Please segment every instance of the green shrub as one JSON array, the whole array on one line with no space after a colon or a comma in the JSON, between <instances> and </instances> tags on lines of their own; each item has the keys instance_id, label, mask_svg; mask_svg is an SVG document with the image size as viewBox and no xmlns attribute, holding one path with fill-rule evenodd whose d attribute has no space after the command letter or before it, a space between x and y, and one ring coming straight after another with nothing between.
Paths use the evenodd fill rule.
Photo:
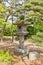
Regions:
<instances>
[{"instance_id":1,"label":"green shrub","mask_svg":"<svg viewBox=\"0 0 43 65\"><path fill-rule=\"evenodd\" d=\"M0 50L0 62L9 62L14 58L10 55L9 51L4 52L3 50Z\"/></svg>"},{"instance_id":2,"label":"green shrub","mask_svg":"<svg viewBox=\"0 0 43 65\"><path fill-rule=\"evenodd\" d=\"M29 41L34 43L39 46L43 46L43 32L39 32L35 35L33 35L28 39Z\"/></svg>"},{"instance_id":3,"label":"green shrub","mask_svg":"<svg viewBox=\"0 0 43 65\"><path fill-rule=\"evenodd\" d=\"M43 38L43 32L38 32L37 35L38 37Z\"/></svg>"},{"instance_id":4,"label":"green shrub","mask_svg":"<svg viewBox=\"0 0 43 65\"><path fill-rule=\"evenodd\" d=\"M11 36L11 30L12 29L8 28L4 31L4 35L7 36Z\"/></svg>"},{"instance_id":5,"label":"green shrub","mask_svg":"<svg viewBox=\"0 0 43 65\"><path fill-rule=\"evenodd\" d=\"M27 30L29 33L29 35L32 35L36 34L36 29L34 27L30 26L29 27L28 25Z\"/></svg>"},{"instance_id":6,"label":"green shrub","mask_svg":"<svg viewBox=\"0 0 43 65\"><path fill-rule=\"evenodd\" d=\"M11 36L12 34L12 30L13 28L14 36L16 35L17 26L13 26L13 27L12 29L12 25L8 25L7 24L6 29L4 32L4 36Z\"/></svg>"}]
</instances>

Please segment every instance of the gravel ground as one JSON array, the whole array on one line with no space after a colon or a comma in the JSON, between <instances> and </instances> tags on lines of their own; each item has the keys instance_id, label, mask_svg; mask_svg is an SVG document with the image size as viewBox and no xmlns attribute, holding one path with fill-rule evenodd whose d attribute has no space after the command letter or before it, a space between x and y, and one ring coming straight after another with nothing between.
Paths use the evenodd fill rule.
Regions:
<instances>
[{"instance_id":1,"label":"gravel ground","mask_svg":"<svg viewBox=\"0 0 43 65\"><path fill-rule=\"evenodd\" d=\"M43 65L43 57L41 55L40 57L34 60L29 60L25 58L24 60L20 60L19 62L14 64L15 65Z\"/></svg>"},{"instance_id":2,"label":"gravel ground","mask_svg":"<svg viewBox=\"0 0 43 65\"><path fill-rule=\"evenodd\" d=\"M27 58L26 57L23 61L21 58L18 58L17 62L12 62L9 64L8 65L43 65L43 53L41 53L39 57L40 58L38 58L34 60L30 60ZM6 44L5 40L4 42L0 42L0 45ZM31 45L33 44L26 41L25 44L25 45L30 44ZM0 62L0 65L7 65L6 63ZM12 41L10 41L10 40L6 42L8 43ZM18 43L18 41L13 41L16 42Z\"/></svg>"}]
</instances>

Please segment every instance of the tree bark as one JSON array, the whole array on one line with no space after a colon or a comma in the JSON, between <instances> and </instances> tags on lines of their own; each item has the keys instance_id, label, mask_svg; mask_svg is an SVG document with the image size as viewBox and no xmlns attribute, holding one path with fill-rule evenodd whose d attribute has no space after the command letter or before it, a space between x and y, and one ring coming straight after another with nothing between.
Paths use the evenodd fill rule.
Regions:
<instances>
[{"instance_id":1,"label":"tree bark","mask_svg":"<svg viewBox=\"0 0 43 65\"><path fill-rule=\"evenodd\" d=\"M12 44L14 41L14 36L13 25L13 14L12 16Z\"/></svg>"}]
</instances>

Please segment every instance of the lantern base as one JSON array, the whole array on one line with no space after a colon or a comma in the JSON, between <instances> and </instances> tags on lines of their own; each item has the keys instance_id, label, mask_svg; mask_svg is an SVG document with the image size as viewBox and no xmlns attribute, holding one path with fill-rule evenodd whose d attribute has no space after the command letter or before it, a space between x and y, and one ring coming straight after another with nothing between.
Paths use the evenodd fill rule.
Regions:
<instances>
[{"instance_id":1,"label":"lantern base","mask_svg":"<svg viewBox=\"0 0 43 65\"><path fill-rule=\"evenodd\" d=\"M25 56L29 55L29 50L26 48L21 49L23 48L17 48L14 50L14 54L15 53L18 55Z\"/></svg>"}]
</instances>

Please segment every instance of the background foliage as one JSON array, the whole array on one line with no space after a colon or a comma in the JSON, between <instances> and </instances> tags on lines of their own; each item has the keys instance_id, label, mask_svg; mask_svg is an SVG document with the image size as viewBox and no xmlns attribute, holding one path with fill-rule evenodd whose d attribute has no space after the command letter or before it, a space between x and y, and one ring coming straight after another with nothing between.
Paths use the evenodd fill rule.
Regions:
<instances>
[{"instance_id":1,"label":"background foliage","mask_svg":"<svg viewBox=\"0 0 43 65\"><path fill-rule=\"evenodd\" d=\"M20 17L21 14L24 14L25 15L25 18L24 19L27 22L27 21L30 22L32 24L32 26L27 26L27 31L29 32L28 35L25 37L28 38L29 40L32 40L32 42L39 42L39 43L43 43L43 0L26 0L22 4L18 3L18 0L10 0L8 1L8 0L7 1L2 1L2 0L0 0L0 32L2 32L2 30L4 30L3 35L5 35L5 36L11 36L12 35L12 24L8 22L12 21L13 24L14 21L18 22L18 23L22 21ZM16 35L17 26L13 26L13 31L15 36ZM7 4L4 3L7 2ZM17 2L18 4L16 4ZM4 30L4 28L6 29ZM12 16L13 16L13 19ZM9 3L11 3L9 4ZM22 17L23 18L23 16ZM15 19L17 19L15 20ZM7 26L5 27L5 26ZM15 5L14 4L15 4ZM9 6L10 5L10 6ZM10 16L10 17L9 16ZM9 17L9 18L8 18ZM15 17L15 18L14 17ZM42 44L41 44L42 45Z\"/></svg>"}]
</instances>

